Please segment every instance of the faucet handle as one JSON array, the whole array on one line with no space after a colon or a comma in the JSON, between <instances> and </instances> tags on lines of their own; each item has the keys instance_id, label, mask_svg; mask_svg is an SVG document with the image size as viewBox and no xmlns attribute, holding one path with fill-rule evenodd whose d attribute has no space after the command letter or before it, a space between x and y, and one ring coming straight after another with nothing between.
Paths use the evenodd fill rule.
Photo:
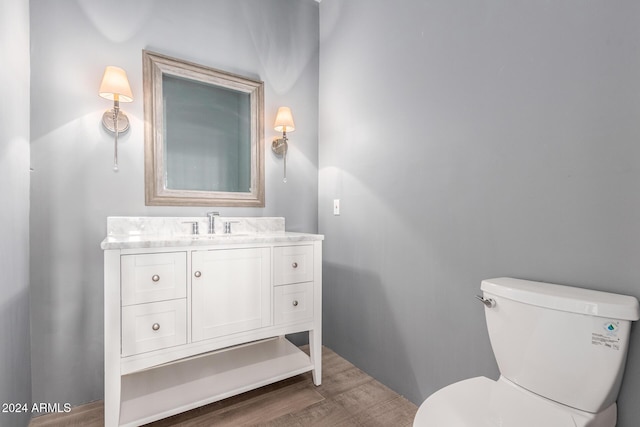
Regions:
<instances>
[{"instance_id":1,"label":"faucet handle","mask_svg":"<svg viewBox=\"0 0 640 427\"><path fill-rule=\"evenodd\" d=\"M224 233L227 234L231 234L231 227L233 223L238 223L241 221L225 221L224 224Z\"/></svg>"},{"instance_id":2,"label":"faucet handle","mask_svg":"<svg viewBox=\"0 0 640 427\"><path fill-rule=\"evenodd\" d=\"M188 222L183 222L183 223L192 225L192 234L194 235L198 235L199 233L199 223L196 221L186 221Z\"/></svg>"}]
</instances>

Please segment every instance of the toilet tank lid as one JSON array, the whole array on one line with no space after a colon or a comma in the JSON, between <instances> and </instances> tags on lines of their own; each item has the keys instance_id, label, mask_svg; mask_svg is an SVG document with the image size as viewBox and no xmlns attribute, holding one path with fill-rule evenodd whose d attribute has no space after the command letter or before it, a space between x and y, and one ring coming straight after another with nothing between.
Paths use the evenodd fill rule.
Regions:
<instances>
[{"instance_id":1,"label":"toilet tank lid","mask_svg":"<svg viewBox=\"0 0 640 427\"><path fill-rule=\"evenodd\" d=\"M515 301L546 308L595 316L615 319L636 321L640 319L640 306L636 297L561 285L503 277L492 279L483 280L481 284L481 290L491 294Z\"/></svg>"}]
</instances>

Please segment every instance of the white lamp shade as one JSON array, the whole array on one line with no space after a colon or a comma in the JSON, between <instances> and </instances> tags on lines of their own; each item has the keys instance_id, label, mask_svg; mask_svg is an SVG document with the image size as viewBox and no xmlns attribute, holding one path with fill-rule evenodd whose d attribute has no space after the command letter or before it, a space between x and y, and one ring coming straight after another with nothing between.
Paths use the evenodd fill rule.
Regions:
<instances>
[{"instance_id":1,"label":"white lamp shade","mask_svg":"<svg viewBox=\"0 0 640 427\"><path fill-rule=\"evenodd\" d=\"M133 97L132 93L125 70L121 68L113 66L107 66L103 76L99 91L99 95L104 98L111 100L115 100L116 98L121 102L133 102Z\"/></svg>"},{"instance_id":2,"label":"white lamp shade","mask_svg":"<svg viewBox=\"0 0 640 427\"><path fill-rule=\"evenodd\" d=\"M289 107L280 107L277 113L274 125L274 129L279 132L291 132L295 130L295 126L291 110Z\"/></svg>"}]
</instances>

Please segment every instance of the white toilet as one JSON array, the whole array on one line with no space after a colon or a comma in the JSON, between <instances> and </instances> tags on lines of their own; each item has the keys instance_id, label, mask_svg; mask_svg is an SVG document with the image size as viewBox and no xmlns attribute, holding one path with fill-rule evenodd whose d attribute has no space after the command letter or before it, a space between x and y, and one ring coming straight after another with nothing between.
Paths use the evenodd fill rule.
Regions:
<instances>
[{"instance_id":1,"label":"white toilet","mask_svg":"<svg viewBox=\"0 0 640 427\"><path fill-rule=\"evenodd\" d=\"M482 377L464 380L448 386L432 394L420 407L414 420L414 427L610 427L616 426L617 414L616 400L622 380L628 347L631 322L640 319L640 308L637 299L633 297L552 284L508 278L484 280L481 285L484 297L478 297L485 305L485 312L489 336L501 375L497 381Z\"/></svg>"}]
</instances>

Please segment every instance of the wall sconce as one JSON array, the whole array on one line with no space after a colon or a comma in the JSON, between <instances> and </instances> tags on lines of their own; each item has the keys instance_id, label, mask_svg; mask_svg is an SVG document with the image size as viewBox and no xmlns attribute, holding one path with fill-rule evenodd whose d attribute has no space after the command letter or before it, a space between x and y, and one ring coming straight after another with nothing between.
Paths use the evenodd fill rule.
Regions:
<instances>
[{"instance_id":1,"label":"wall sconce","mask_svg":"<svg viewBox=\"0 0 640 427\"><path fill-rule=\"evenodd\" d=\"M114 101L114 107L103 114L102 121L103 126L109 131L115 133L114 152L114 165L113 170L118 172L118 157L117 152L118 134L129 130L129 120L125 114L120 111L119 102L133 102L133 97L126 73L122 68L111 66L107 66L103 76L99 91L99 95L104 98Z\"/></svg>"},{"instance_id":2,"label":"wall sconce","mask_svg":"<svg viewBox=\"0 0 640 427\"><path fill-rule=\"evenodd\" d=\"M283 182L287 183L286 172L286 156L288 148L288 143L287 132L292 132L295 130L295 126L291 110L289 107L279 107L274 124L274 130L283 133L282 138L277 138L272 141L272 151L277 155L283 155L284 159L284 175Z\"/></svg>"}]
</instances>

